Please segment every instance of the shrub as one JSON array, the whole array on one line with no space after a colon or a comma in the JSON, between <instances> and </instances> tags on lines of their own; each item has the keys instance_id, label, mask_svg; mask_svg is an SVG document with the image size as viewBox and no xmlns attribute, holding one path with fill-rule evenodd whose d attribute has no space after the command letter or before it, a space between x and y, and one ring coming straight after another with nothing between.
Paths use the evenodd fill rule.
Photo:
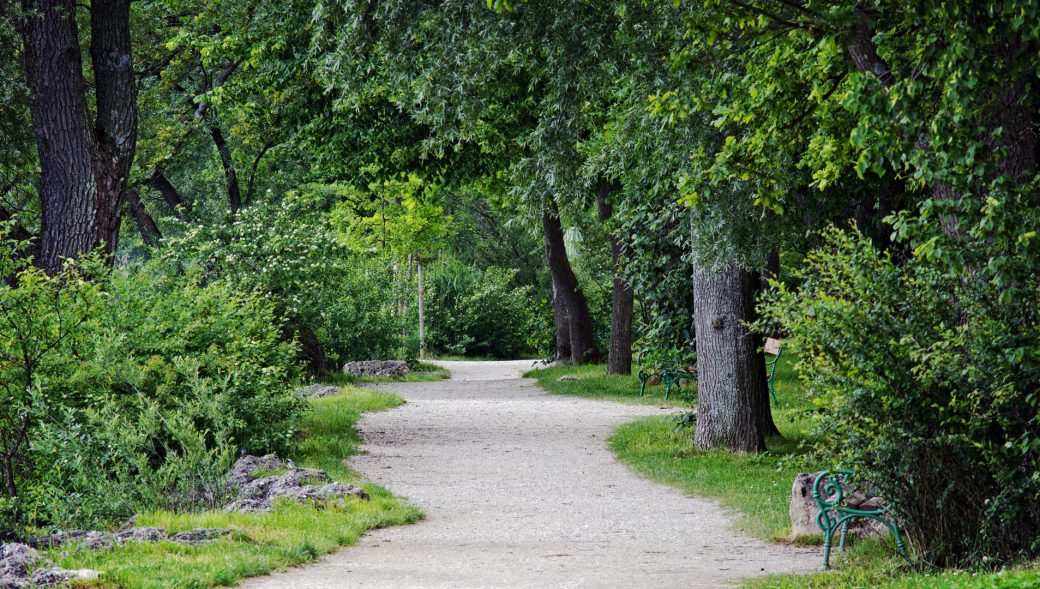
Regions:
<instances>
[{"instance_id":1,"label":"shrub","mask_svg":"<svg viewBox=\"0 0 1040 589\"><path fill-rule=\"evenodd\" d=\"M462 265L452 261L446 261L430 271L427 302L428 346L433 351L442 353L503 358L517 358L532 351L527 339L536 323L532 307L532 295L530 287L517 287L512 284L516 271L494 267L481 270Z\"/></svg>"},{"instance_id":2,"label":"shrub","mask_svg":"<svg viewBox=\"0 0 1040 589\"><path fill-rule=\"evenodd\" d=\"M165 275L157 264L108 274L91 257L51 278L22 258L22 245L0 238L0 269L9 279L0 283L0 386L6 397L0 408L0 467L5 498L0 503L0 522L6 530L46 527L95 527L119 520L139 510L153 508L188 509L219 504L224 498L224 473L240 447L259 452L284 450L295 433L304 404L294 393L298 375L295 344L281 340L272 305L260 297L238 295L226 282L199 283L195 277Z\"/></svg>"},{"instance_id":3,"label":"shrub","mask_svg":"<svg viewBox=\"0 0 1040 589\"><path fill-rule=\"evenodd\" d=\"M385 262L352 251L342 243L330 219L329 210L340 195L334 187L308 186L306 190L289 193L278 203L252 206L240 211L232 223L193 226L181 223L179 236L169 239L160 255L175 267L182 267L205 281L229 282L240 294L262 296L272 301L275 314L283 328L285 339L299 339L304 344L301 350L315 372L324 371L330 364L346 360L389 356L399 345L400 319L392 314L393 286L391 270Z\"/></svg>"},{"instance_id":4,"label":"shrub","mask_svg":"<svg viewBox=\"0 0 1040 589\"><path fill-rule=\"evenodd\" d=\"M924 562L942 565L997 565L1040 553L1040 396L1040 351L1037 314L1040 292L1036 279L1021 273L1014 298L1006 298L1006 288L971 266L945 265L918 254L898 264L857 233L831 230L825 246L812 253L797 277L804 284L795 292L780 285L764 304L765 317L786 329L801 356L800 374L819 409L819 446L837 465L859 469L895 506Z\"/></svg>"}]
</instances>

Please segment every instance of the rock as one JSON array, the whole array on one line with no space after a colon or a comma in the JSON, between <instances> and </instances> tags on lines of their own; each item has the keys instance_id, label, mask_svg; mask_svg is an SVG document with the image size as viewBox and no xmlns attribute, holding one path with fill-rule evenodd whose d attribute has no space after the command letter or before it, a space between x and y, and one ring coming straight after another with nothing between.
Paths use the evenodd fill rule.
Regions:
<instances>
[{"instance_id":1,"label":"rock","mask_svg":"<svg viewBox=\"0 0 1040 589\"><path fill-rule=\"evenodd\" d=\"M41 565L54 565L41 556L36 550L25 544L13 543L0 544L0 578L10 577L15 579L28 577L29 571Z\"/></svg>"},{"instance_id":2,"label":"rock","mask_svg":"<svg viewBox=\"0 0 1040 589\"><path fill-rule=\"evenodd\" d=\"M174 542L190 545L196 545L215 541L229 534L232 530L224 528L195 528L195 529L174 534L169 539Z\"/></svg>"},{"instance_id":3,"label":"rock","mask_svg":"<svg viewBox=\"0 0 1040 589\"><path fill-rule=\"evenodd\" d=\"M269 454L261 457L249 455L242 456L232 467L228 474L228 480L240 488L256 479L255 474L259 470L276 471L286 469L287 465L274 454Z\"/></svg>"},{"instance_id":4,"label":"rock","mask_svg":"<svg viewBox=\"0 0 1040 589\"><path fill-rule=\"evenodd\" d=\"M36 550L26 544L10 543L0 545L0 589L19 589L31 587L65 585L73 576L73 572L56 567L54 563L40 555Z\"/></svg>"},{"instance_id":5,"label":"rock","mask_svg":"<svg viewBox=\"0 0 1040 589\"><path fill-rule=\"evenodd\" d=\"M340 387L333 386L317 383L297 389L297 394L302 397L311 399L328 397L338 393L341 391Z\"/></svg>"},{"instance_id":6,"label":"rock","mask_svg":"<svg viewBox=\"0 0 1040 589\"><path fill-rule=\"evenodd\" d=\"M791 536L792 540L800 536L815 536L822 537L822 533L816 521L818 507L812 496L814 482L819 473L799 473L793 482L789 511L792 529ZM882 535L887 530L881 523L869 518L857 518L850 521L848 531L850 536L864 537ZM848 507L870 510L886 503L881 497L866 497L861 494L855 494L845 497ZM836 533L834 542L838 542Z\"/></svg>"},{"instance_id":7,"label":"rock","mask_svg":"<svg viewBox=\"0 0 1040 589\"><path fill-rule=\"evenodd\" d=\"M801 536L821 536L822 533L816 522L816 517L818 510L817 506L812 496L812 489L816 473L802 473L797 475L793 483L789 508L789 514L791 521L791 539Z\"/></svg>"},{"instance_id":8,"label":"rock","mask_svg":"<svg viewBox=\"0 0 1040 589\"><path fill-rule=\"evenodd\" d=\"M407 375L409 371L407 363L403 361L391 360L371 360L369 361L359 361L346 363L343 367L343 372L357 376L382 377L388 377L392 378L401 377Z\"/></svg>"},{"instance_id":9,"label":"rock","mask_svg":"<svg viewBox=\"0 0 1040 589\"><path fill-rule=\"evenodd\" d=\"M167 539L168 535L164 529L155 527L135 527L117 532L113 536L114 541L118 544L123 544L131 542L153 542Z\"/></svg>"},{"instance_id":10,"label":"rock","mask_svg":"<svg viewBox=\"0 0 1040 589\"><path fill-rule=\"evenodd\" d=\"M57 532L53 534L30 539L27 543L35 548L55 548L72 543L77 544L88 550L99 550L111 547L114 543L113 535L105 532L97 531L70 530Z\"/></svg>"},{"instance_id":11,"label":"rock","mask_svg":"<svg viewBox=\"0 0 1040 589\"><path fill-rule=\"evenodd\" d=\"M557 382L570 382L582 380L580 378L574 375L563 375L557 379Z\"/></svg>"},{"instance_id":12,"label":"rock","mask_svg":"<svg viewBox=\"0 0 1040 589\"><path fill-rule=\"evenodd\" d=\"M315 469L297 468L281 475L256 479L240 487L239 499L225 506L224 510L251 513L266 512L271 510L276 500L280 498L301 503L313 502L324 503L329 500L349 496L354 496L368 500L367 494L359 487L332 482L329 476L323 471Z\"/></svg>"},{"instance_id":13,"label":"rock","mask_svg":"<svg viewBox=\"0 0 1040 589\"><path fill-rule=\"evenodd\" d=\"M105 574L101 571L90 569L75 569L66 571L69 575L69 580L83 580L87 581L100 579Z\"/></svg>"}]
</instances>

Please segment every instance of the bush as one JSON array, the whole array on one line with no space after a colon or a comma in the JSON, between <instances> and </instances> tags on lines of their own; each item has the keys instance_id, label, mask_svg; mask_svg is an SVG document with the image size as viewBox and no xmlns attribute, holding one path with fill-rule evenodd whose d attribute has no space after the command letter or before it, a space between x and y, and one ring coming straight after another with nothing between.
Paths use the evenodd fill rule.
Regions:
<instances>
[{"instance_id":1,"label":"bush","mask_svg":"<svg viewBox=\"0 0 1040 589\"><path fill-rule=\"evenodd\" d=\"M1040 553L1040 396L1040 351L1037 314L1040 292L1036 280L1023 273L1015 285L1016 297L1006 298L1006 288L972 266L937 263L934 259L917 254L899 264L858 233L831 230L825 246L812 253L797 278L804 283L796 292L779 285L764 306L766 318L784 327L801 356L800 374L819 409L819 447L839 466L859 469L895 507L924 562L945 566L998 565Z\"/></svg>"},{"instance_id":2,"label":"bush","mask_svg":"<svg viewBox=\"0 0 1040 589\"><path fill-rule=\"evenodd\" d=\"M387 262L353 252L343 244L330 219L330 208L340 195L334 187L308 186L306 190L287 194L281 202L242 209L233 222L194 226L181 223L179 236L168 239L160 255L175 268L184 268L208 282L228 282L241 295L260 295L272 301L275 314L284 331L283 339L302 341L301 350L313 372L320 372L342 361L390 356L399 347L400 321L388 301L394 300L393 273Z\"/></svg>"},{"instance_id":3,"label":"bush","mask_svg":"<svg viewBox=\"0 0 1040 589\"><path fill-rule=\"evenodd\" d=\"M284 450L295 433L304 405L294 393L298 374L295 345L281 340L272 306L259 297L238 295L225 283L200 284L193 277L164 275L157 264L105 276L106 269L90 258L50 278L21 255L24 246L4 239L0 231L0 271L10 279L0 283L0 387L6 394L0 409L0 467L5 498L0 503L0 523L6 531L45 527L94 527L114 522L144 508L188 509L219 504L224 498L224 473L240 447L260 452Z\"/></svg>"},{"instance_id":4,"label":"bush","mask_svg":"<svg viewBox=\"0 0 1040 589\"><path fill-rule=\"evenodd\" d=\"M532 352L527 336L537 330L530 287L517 287L512 284L517 271L494 267L483 270L468 267L452 261L446 261L429 271L429 290L427 298L427 344L430 350L438 353L505 358L517 358Z\"/></svg>"}]
</instances>

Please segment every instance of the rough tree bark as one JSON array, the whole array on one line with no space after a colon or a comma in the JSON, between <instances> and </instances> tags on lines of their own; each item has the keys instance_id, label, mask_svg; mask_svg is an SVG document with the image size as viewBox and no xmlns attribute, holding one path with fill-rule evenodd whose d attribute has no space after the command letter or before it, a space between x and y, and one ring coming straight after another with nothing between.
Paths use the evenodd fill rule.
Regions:
<instances>
[{"instance_id":1,"label":"rough tree bark","mask_svg":"<svg viewBox=\"0 0 1040 589\"><path fill-rule=\"evenodd\" d=\"M91 7L91 50L98 110L97 120L92 123L89 117L76 19L76 3L71 0L21 0L25 15L20 22L24 48L24 64L30 95L30 110L41 166L40 193L42 208L39 265L50 274L60 271L64 258L75 258L94 249L104 241L109 252L116 247L123 194L136 145L136 95L129 32L129 0L96 0Z\"/></svg>"},{"instance_id":2,"label":"rough tree bark","mask_svg":"<svg viewBox=\"0 0 1040 589\"><path fill-rule=\"evenodd\" d=\"M231 153L222 132L219 127L214 124L209 124L208 129L212 139L218 151L225 176L225 184L228 197L230 211L234 216L238 212L242 204L240 186Z\"/></svg>"},{"instance_id":3,"label":"rough tree bark","mask_svg":"<svg viewBox=\"0 0 1040 589\"><path fill-rule=\"evenodd\" d=\"M701 449L721 448L741 452L755 452L765 450L765 443L772 421L766 384L766 372L759 337L748 329L744 323L753 319L757 275L732 265L718 271L694 264L694 291L698 362L698 392L695 443Z\"/></svg>"},{"instance_id":4,"label":"rough tree bark","mask_svg":"<svg viewBox=\"0 0 1040 589\"><path fill-rule=\"evenodd\" d=\"M544 241L547 263L553 283L554 295L554 317L559 317L561 307L566 316L571 355L570 359L575 364L585 364L595 362L601 357L595 341L592 322L585 297L570 266L565 247L564 238L556 202L551 200L543 215L543 225ZM558 331L562 326L557 322Z\"/></svg>"},{"instance_id":5,"label":"rough tree bark","mask_svg":"<svg viewBox=\"0 0 1040 589\"><path fill-rule=\"evenodd\" d=\"M632 353L632 326L634 295L632 288L619 275L619 269L622 253L622 244L616 235L610 234L611 252L614 269L610 331L610 338L606 371L608 375L631 375ZM597 194L597 203L598 215L601 222L606 222L613 216L613 207L607 200L609 194L617 189L616 184L604 184Z\"/></svg>"},{"instance_id":6,"label":"rough tree bark","mask_svg":"<svg viewBox=\"0 0 1040 589\"><path fill-rule=\"evenodd\" d=\"M552 286L553 295L552 300L554 312L554 320L556 328L556 349L554 363L561 364L569 363L572 355L570 340L570 336L568 316L563 300L559 294L559 290L555 283Z\"/></svg>"}]
</instances>

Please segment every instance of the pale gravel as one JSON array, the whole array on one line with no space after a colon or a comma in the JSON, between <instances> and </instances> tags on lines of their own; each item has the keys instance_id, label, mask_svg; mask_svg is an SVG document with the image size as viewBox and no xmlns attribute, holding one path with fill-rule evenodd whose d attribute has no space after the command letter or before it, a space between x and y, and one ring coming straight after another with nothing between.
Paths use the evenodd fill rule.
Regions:
<instances>
[{"instance_id":1,"label":"pale gravel","mask_svg":"<svg viewBox=\"0 0 1040 589\"><path fill-rule=\"evenodd\" d=\"M819 562L818 550L765 543L732 530L733 517L714 503L644 479L613 459L606 440L618 425L642 416L675 414L675 409L549 395L520 375L532 362L442 362L453 373L450 380L421 383L389 383L378 387L396 392L408 401L401 408L366 415L359 426L368 452L351 458L351 465L370 479L407 498L425 512L427 518L418 524L372 531L356 545L323 558L317 563L245 582L248 589L417 588L714 587L738 585L740 579L763 574L812 571Z\"/></svg>"}]
</instances>

